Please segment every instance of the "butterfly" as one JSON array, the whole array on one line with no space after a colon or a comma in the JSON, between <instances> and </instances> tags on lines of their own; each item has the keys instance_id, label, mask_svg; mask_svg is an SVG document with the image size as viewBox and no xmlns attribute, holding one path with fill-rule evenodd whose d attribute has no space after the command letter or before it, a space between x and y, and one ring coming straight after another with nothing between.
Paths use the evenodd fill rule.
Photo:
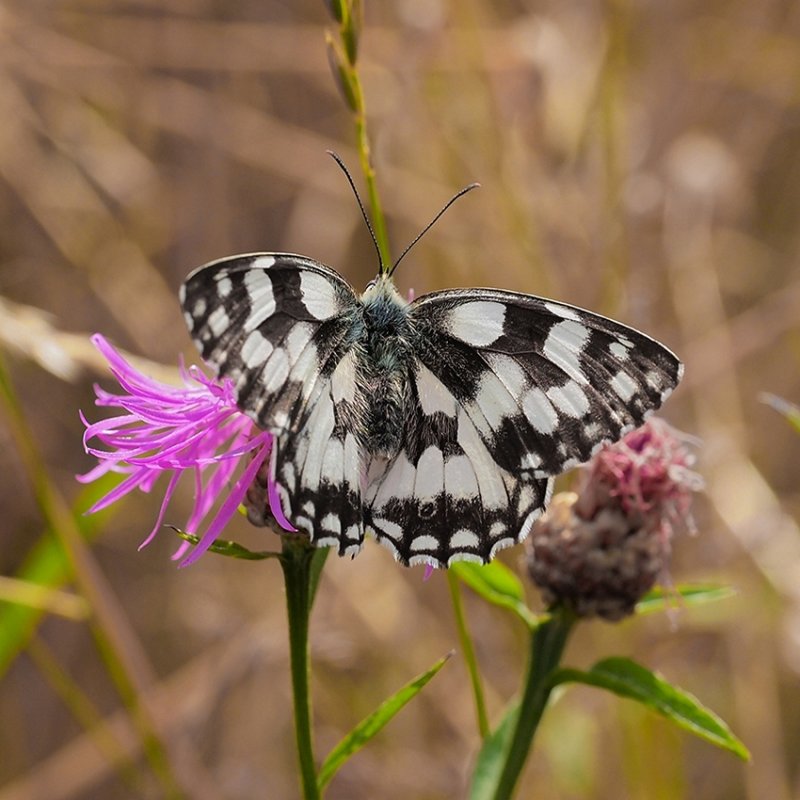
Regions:
<instances>
[{"instance_id":1,"label":"butterfly","mask_svg":"<svg viewBox=\"0 0 800 800\"><path fill-rule=\"evenodd\" d=\"M682 364L670 350L645 334L595 313L552 300L499 289L453 289L427 294L409 302L395 289L390 270L382 269L361 295L333 268L299 254L264 252L223 258L193 271L180 289L180 300L191 335L205 361L234 384L238 408L275 437L269 467L284 515L318 546L336 547L340 555L356 556L369 532L404 565L423 563L444 568L458 559L486 563L502 548L523 541L550 498L553 477L590 458L603 444L615 441L660 406L682 377Z\"/></svg>"}]
</instances>

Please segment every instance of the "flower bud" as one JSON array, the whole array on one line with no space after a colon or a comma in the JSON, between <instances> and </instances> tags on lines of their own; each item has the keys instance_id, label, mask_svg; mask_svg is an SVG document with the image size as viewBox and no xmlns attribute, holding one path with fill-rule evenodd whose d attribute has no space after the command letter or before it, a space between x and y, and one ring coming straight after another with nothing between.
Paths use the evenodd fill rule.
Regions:
<instances>
[{"instance_id":1,"label":"flower bud","mask_svg":"<svg viewBox=\"0 0 800 800\"><path fill-rule=\"evenodd\" d=\"M584 468L578 493L561 493L554 498L548 510L535 524L528 540L528 568L532 579L540 589L548 606L565 605L582 617L599 616L609 620L616 620L633 613L636 603L659 579L667 579L672 535L677 524L693 530L690 512L691 494L702 487L702 481L690 468L694 460L685 439L661 420L650 420L615 444L605 447Z\"/></svg>"}]
</instances>

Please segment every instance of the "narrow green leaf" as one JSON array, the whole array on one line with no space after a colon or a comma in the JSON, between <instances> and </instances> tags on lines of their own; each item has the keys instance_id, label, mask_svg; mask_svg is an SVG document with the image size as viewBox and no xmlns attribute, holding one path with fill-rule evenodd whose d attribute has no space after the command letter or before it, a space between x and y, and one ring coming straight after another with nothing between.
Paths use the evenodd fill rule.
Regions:
<instances>
[{"instance_id":1,"label":"narrow green leaf","mask_svg":"<svg viewBox=\"0 0 800 800\"><path fill-rule=\"evenodd\" d=\"M524 589L518 577L507 567L497 560L485 565L468 562L457 562L449 568L470 588L490 603L510 610L522 619L531 629L538 625L538 618L527 606L524 601Z\"/></svg>"},{"instance_id":2,"label":"narrow green leaf","mask_svg":"<svg viewBox=\"0 0 800 800\"><path fill-rule=\"evenodd\" d=\"M380 705L378 709L363 720L338 743L326 758L319 771L318 778L319 790L324 789L342 765L380 731L438 672L454 653L451 652L436 662L432 667L404 686Z\"/></svg>"},{"instance_id":3,"label":"narrow green leaf","mask_svg":"<svg viewBox=\"0 0 800 800\"><path fill-rule=\"evenodd\" d=\"M218 539L208 548L208 552L215 553L221 555L244 560L262 560L280 557L280 553L275 551L252 551L233 541ZM172 525L166 525L170 528L181 538L195 545L199 543L200 537L182 530Z\"/></svg>"},{"instance_id":4,"label":"narrow green leaf","mask_svg":"<svg viewBox=\"0 0 800 800\"><path fill-rule=\"evenodd\" d=\"M727 724L690 694L672 685L646 668L627 658L613 657L598 662L587 672L571 669L562 669L556 672L552 679L553 685L569 682L581 683L606 689L622 697L638 701L688 731L713 744L734 754L743 760L749 760L750 754L744 745L730 730Z\"/></svg>"},{"instance_id":5,"label":"narrow green leaf","mask_svg":"<svg viewBox=\"0 0 800 800\"><path fill-rule=\"evenodd\" d=\"M763 393L760 397L761 400L783 415L793 427L797 433L800 433L800 406L796 405L777 396L767 393Z\"/></svg>"},{"instance_id":6,"label":"narrow green leaf","mask_svg":"<svg viewBox=\"0 0 800 800\"><path fill-rule=\"evenodd\" d=\"M736 595L736 590L730 586L706 584L699 584L695 585L684 585L671 588L658 588L648 592L636 605L636 614L649 614L669 608L681 608L685 606L695 606L730 598Z\"/></svg>"},{"instance_id":7,"label":"narrow green leaf","mask_svg":"<svg viewBox=\"0 0 800 800\"><path fill-rule=\"evenodd\" d=\"M485 739L478 756L473 774L469 794L469 800L489 800L493 797L508 754L519 711L519 701L515 700L506 710L496 729Z\"/></svg>"}]
</instances>

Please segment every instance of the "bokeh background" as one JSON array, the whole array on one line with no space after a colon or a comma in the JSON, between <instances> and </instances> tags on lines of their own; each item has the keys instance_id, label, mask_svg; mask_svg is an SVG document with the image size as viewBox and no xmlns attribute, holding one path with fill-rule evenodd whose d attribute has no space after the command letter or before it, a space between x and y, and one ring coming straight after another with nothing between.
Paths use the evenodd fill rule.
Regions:
<instances>
[{"instance_id":1,"label":"bokeh background","mask_svg":"<svg viewBox=\"0 0 800 800\"><path fill-rule=\"evenodd\" d=\"M674 581L716 581L736 586L736 598L676 615L580 626L566 660L584 669L606 654L631 655L698 696L725 718L754 753L748 766L625 702L585 689L571 689L549 710L518 796L543 798L800 799L800 536L798 532L800 439L759 394L800 399L800 224L800 5L790 0L634 2L630 0L404 0L366 3L360 58L375 163L396 254L456 190L477 179L484 187L458 203L402 264L397 283L418 293L453 286L490 285L543 294L611 314L667 342L686 362L686 379L662 415L699 440L699 467L708 487L696 504L697 535L675 541ZM100 330L159 375L173 375L179 352L195 359L177 304L176 290L190 268L226 254L268 249L300 252L335 266L358 288L376 273L375 255L349 188L325 150L338 150L361 184L352 119L330 74L324 40L331 21L322 1L6 0L0 8L0 349L50 485L70 505L86 502L73 476L92 466L82 450L79 408L94 418L92 383L112 386L87 337ZM188 798L244 800L297 797L282 581L276 564L239 562L210 555L184 571L169 560L176 543L167 529L142 553L136 549L156 517L160 496L133 496L96 523L86 568L101 612L118 632ZM21 636L8 616L17 606L0 601L0 800L160 797L78 604L71 618L49 612ZM445 579L395 565L389 553L371 542L354 562L329 559L312 621L313 692L319 756L394 690L458 644ZM329 798L462 798L479 743L465 668L457 657L331 784ZM41 492L31 482L17 422L0 417L0 567L4 575L24 574L32 549L48 539ZM518 688L526 638L517 621L465 592L493 720ZM80 720L102 716L138 767L140 782L132 788ZM229 535L256 548L278 544L241 521ZM180 525L191 500L188 484L168 515ZM95 711L75 707L75 682ZM522 547L502 555L517 569Z\"/></svg>"}]
</instances>

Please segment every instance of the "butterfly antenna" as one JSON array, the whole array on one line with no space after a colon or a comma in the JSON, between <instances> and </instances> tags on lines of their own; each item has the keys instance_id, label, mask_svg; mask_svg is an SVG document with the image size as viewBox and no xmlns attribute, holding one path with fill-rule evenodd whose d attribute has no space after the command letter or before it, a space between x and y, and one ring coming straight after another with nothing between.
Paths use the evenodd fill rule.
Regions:
<instances>
[{"instance_id":1,"label":"butterfly antenna","mask_svg":"<svg viewBox=\"0 0 800 800\"><path fill-rule=\"evenodd\" d=\"M356 199L378 255L379 266L381 275L385 272L385 266L375 232L365 207L361 199L352 177L348 169L338 154L331 150L325 151L334 159L346 177Z\"/></svg>"},{"instance_id":2,"label":"butterfly antenna","mask_svg":"<svg viewBox=\"0 0 800 800\"><path fill-rule=\"evenodd\" d=\"M475 182L463 188L454 195L435 216L431 221L413 240L403 251L394 263L388 273L390 278L402 260L415 245L435 224L440 218L450 207L455 202L460 198L472 190L480 187L480 183Z\"/></svg>"}]
</instances>

